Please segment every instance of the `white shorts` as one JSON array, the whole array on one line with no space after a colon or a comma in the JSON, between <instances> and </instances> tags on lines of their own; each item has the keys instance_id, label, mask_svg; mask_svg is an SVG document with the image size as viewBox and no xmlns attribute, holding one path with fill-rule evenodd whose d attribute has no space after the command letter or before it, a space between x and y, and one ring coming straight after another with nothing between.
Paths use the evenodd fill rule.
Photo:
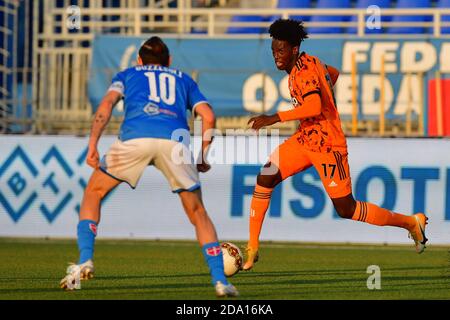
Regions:
<instances>
[{"instance_id":1,"label":"white shorts","mask_svg":"<svg viewBox=\"0 0 450 320\"><path fill-rule=\"evenodd\" d=\"M153 165L159 169L165 176L169 183L173 192L194 191L200 187L199 175L193 160L190 150L182 144L172 140L152 138L141 138L128 140L124 142L117 140L102 159L100 169L117 180L127 182L134 190L146 166ZM183 152L184 158L178 157Z\"/></svg>"}]
</instances>

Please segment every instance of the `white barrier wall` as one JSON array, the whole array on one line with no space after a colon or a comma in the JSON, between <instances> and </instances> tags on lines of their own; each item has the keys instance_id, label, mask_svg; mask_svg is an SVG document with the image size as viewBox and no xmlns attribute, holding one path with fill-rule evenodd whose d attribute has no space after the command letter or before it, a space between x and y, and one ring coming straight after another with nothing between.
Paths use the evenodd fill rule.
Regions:
<instances>
[{"instance_id":1,"label":"white barrier wall","mask_svg":"<svg viewBox=\"0 0 450 320\"><path fill-rule=\"evenodd\" d=\"M92 170L84 163L88 138L48 136L0 136L0 236L29 237L76 237L77 214L83 191ZM430 219L427 235L431 244L450 244L450 140L410 139L348 139L350 163L354 194L358 199L372 202L398 212L410 213L424 210ZM386 243L411 243L405 230L392 227L378 227L342 219L337 217L314 169L285 180L274 192L270 209L267 214L261 236L261 240L276 240L318 242ZM136 190L131 190L126 184L122 184L108 196L104 203L98 238L195 239L195 233L183 211L177 195L172 193L162 174L151 166L146 170ZM242 160L235 160L233 164L215 164L210 172L201 175L203 194L206 207L215 224L221 240L246 240L248 235L248 215L251 196L259 168L268 153L279 143L275 137L267 150L263 150L262 162L244 165ZM100 146L100 153L105 152L116 137L103 137ZM221 145L228 145L235 137L215 139L216 156ZM245 154L250 145L239 142L236 147L236 154ZM245 140L255 142L255 136ZM247 154L253 155L259 152L255 150Z\"/></svg>"}]
</instances>

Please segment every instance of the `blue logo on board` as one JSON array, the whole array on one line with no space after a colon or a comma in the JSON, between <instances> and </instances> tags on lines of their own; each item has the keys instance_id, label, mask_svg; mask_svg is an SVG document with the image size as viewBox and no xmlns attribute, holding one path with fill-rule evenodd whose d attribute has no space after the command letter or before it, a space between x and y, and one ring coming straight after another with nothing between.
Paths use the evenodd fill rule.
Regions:
<instances>
[{"instance_id":1,"label":"blue logo on board","mask_svg":"<svg viewBox=\"0 0 450 320\"><path fill-rule=\"evenodd\" d=\"M80 188L81 193L85 188L88 181L80 173L87 154L87 147L82 151L72 164L55 145L45 152L42 158L30 157L19 144L0 166L0 204L13 221L17 223L32 209L40 212L51 225L63 211L72 206L74 213L79 214L81 199L75 199L76 187Z\"/></svg>"}]
</instances>

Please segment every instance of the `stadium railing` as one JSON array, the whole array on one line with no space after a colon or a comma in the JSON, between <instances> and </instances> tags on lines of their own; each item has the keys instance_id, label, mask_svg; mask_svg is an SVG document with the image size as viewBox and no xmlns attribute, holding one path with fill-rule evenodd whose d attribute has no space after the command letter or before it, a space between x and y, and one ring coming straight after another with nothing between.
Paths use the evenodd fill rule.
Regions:
<instances>
[{"instance_id":1,"label":"stadium railing","mask_svg":"<svg viewBox=\"0 0 450 320\"><path fill-rule=\"evenodd\" d=\"M318 29L342 28L342 32L330 34L319 32L314 33L315 38L324 35L328 37L341 37L349 35L346 28L356 28L358 37L369 36L366 32L367 19L375 13L371 10L358 8L352 9L297 9L225 8L189 8L183 9L175 8L87 8L82 10L84 31L78 33L79 40L91 40L94 33L118 33L132 35L139 35L151 32L163 32L186 36L192 33L193 28L205 30L204 36L214 37L226 35L226 30L231 27L238 27L243 29L242 33L246 34L266 36L266 30L275 17L288 18L292 16L312 17L319 16L344 16L346 21L332 21L308 22L306 27ZM426 17L431 21L383 21L382 28L400 27L409 28L422 27L417 33L408 33L413 36L432 36L436 37L447 36L440 31L444 28L450 27L450 22L441 18L450 15L450 8L430 8L390 9L382 8L383 17L413 17L422 16ZM45 32L41 36L47 35L47 40L53 32L48 32L51 28L61 31L56 33L60 36L75 34L63 27L69 17L68 11L64 8L54 8L45 13ZM252 19L235 21L231 18L237 16L261 16L263 20L256 21ZM406 33L390 33L377 34L377 37L394 38ZM161 19L157 17L171 17L168 19ZM244 28L250 29L248 33ZM237 35L233 32L233 37ZM119 17L120 19L112 20Z\"/></svg>"}]
</instances>

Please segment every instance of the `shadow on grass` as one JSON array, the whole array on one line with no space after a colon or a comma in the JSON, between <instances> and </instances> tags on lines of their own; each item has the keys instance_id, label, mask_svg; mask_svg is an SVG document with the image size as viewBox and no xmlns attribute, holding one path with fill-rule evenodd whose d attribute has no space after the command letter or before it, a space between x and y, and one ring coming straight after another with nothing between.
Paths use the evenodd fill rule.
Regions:
<instances>
[{"instance_id":1,"label":"shadow on grass","mask_svg":"<svg viewBox=\"0 0 450 320\"><path fill-rule=\"evenodd\" d=\"M169 278L200 277L209 276L209 273L192 273L188 274L181 274L159 275L110 275L104 276L100 275L96 275L94 279L111 280L116 280L139 279L154 279ZM58 281L62 279L55 277L38 277L30 276L28 277L0 277L0 282L27 281L34 281L32 282L41 281Z\"/></svg>"},{"instance_id":2,"label":"shadow on grass","mask_svg":"<svg viewBox=\"0 0 450 320\"><path fill-rule=\"evenodd\" d=\"M255 272L254 270L246 271L241 271L241 273L246 275L250 277L260 277L263 275L286 276L305 275L321 275L338 274L359 273L366 274L366 269L362 268L355 268L351 269L327 269L299 270L277 271L273 271ZM382 272L385 271L403 271L408 270L412 272L419 270L440 270L445 271L447 266L426 266L394 267L384 267L380 266Z\"/></svg>"},{"instance_id":3,"label":"shadow on grass","mask_svg":"<svg viewBox=\"0 0 450 320\"><path fill-rule=\"evenodd\" d=\"M95 280L91 280L88 287L82 281L82 292L95 291L102 290L120 290L118 291L127 290L136 290L157 289L181 289L206 288L210 288L212 287L208 282L196 283L164 284L159 284L131 285L126 285L122 286L118 285L114 286L96 286ZM5 289L0 289L0 294L15 293L21 292L32 293L36 293L43 292L41 293L56 292L63 292L65 291L56 286L55 285L55 288L27 288ZM96 283L98 284L101 282Z\"/></svg>"},{"instance_id":4,"label":"shadow on grass","mask_svg":"<svg viewBox=\"0 0 450 320\"><path fill-rule=\"evenodd\" d=\"M166 278L170 279L175 278L183 278L202 277L209 276L209 273L205 273L181 274L177 273L178 274L162 275L114 275L102 276L98 276L94 277L97 279L108 280L118 280L137 279L135 280L142 279L162 279Z\"/></svg>"},{"instance_id":5,"label":"shadow on grass","mask_svg":"<svg viewBox=\"0 0 450 320\"><path fill-rule=\"evenodd\" d=\"M253 288L269 289L268 296L273 295L277 291L291 290L295 287L306 289L304 293L310 290L313 295L315 291L322 294L351 291L367 291L366 285L367 275L364 269L344 269L333 270L327 269L325 270L300 270L257 272L252 271L242 272L230 279L235 284L243 290ZM157 290L161 293L168 290L174 292L188 292L201 289L210 290L211 286L209 281L198 282L198 277L208 277L209 273L184 273L186 274L154 275L114 275L96 276L94 280L89 281L89 285L84 285L82 291L88 294L101 291L112 291L125 293L129 291L153 291ZM420 287L420 290L444 290L445 284L448 278L438 275L386 275L382 275L383 291L396 292L403 292L407 287L414 288ZM24 280L33 280L34 284L39 281L55 281L55 286L51 288L46 287L34 288L27 287L6 289L0 289L0 296L17 293L52 293L63 292L58 286L59 278L48 278L24 277L20 278L2 277L0 282L6 282ZM446 267L395 267L382 269L382 271L423 270L438 270ZM156 279L183 279L196 281L177 283L152 283ZM129 283L111 285L111 282L118 282L126 280L141 280L141 284L130 285ZM246 298L261 296L261 292L254 294L250 293ZM285 277L305 277L300 279L289 279ZM322 277L318 279L311 279L311 276Z\"/></svg>"},{"instance_id":6,"label":"shadow on grass","mask_svg":"<svg viewBox=\"0 0 450 320\"><path fill-rule=\"evenodd\" d=\"M359 276L352 277L338 278L316 279L297 279L283 280L279 280L275 279L281 275L273 275L269 277L265 273L255 274L255 276L261 280L249 282L241 282L239 286L249 286L280 285L301 284L305 284L312 285L316 284L339 283L346 283L358 281L367 281L368 274L363 273ZM433 276L428 276L382 276L382 281L409 281L428 282L434 280L444 280L445 278L441 276L437 275ZM290 274L291 276L294 274Z\"/></svg>"}]
</instances>

